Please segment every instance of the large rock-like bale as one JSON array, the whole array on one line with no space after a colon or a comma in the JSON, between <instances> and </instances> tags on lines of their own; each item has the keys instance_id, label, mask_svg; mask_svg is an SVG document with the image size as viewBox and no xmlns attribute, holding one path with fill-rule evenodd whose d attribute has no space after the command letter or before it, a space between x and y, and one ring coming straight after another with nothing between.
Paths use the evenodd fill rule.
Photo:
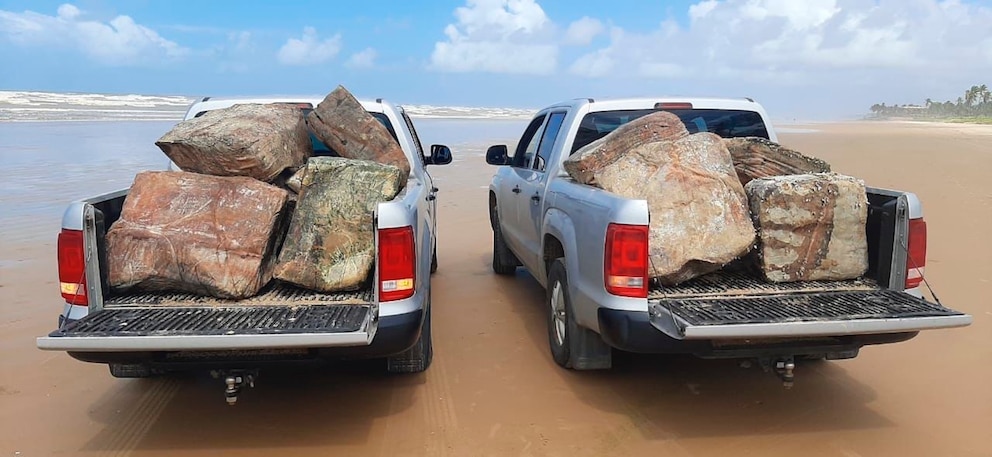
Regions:
<instances>
[{"instance_id":1,"label":"large rock-like bale","mask_svg":"<svg viewBox=\"0 0 992 457\"><path fill-rule=\"evenodd\" d=\"M596 185L596 173L616 161L633 148L652 142L682 138L689 134L684 124L679 117L669 112L662 111L640 117L620 126L609 134L581 148L564 161L563 167L571 177L584 184Z\"/></svg>"},{"instance_id":2,"label":"large rock-like bale","mask_svg":"<svg viewBox=\"0 0 992 457\"><path fill-rule=\"evenodd\" d=\"M626 151L604 144L598 147L600 151L615 151L610 160L589 159L586 164L595 164L598 168L585 167L584 171L599 187L625 197L647 200L651 217L649 236L649 275L665 285L674 285L714 271L750 251L755 239L755 231L752 224L743 187L735 175L730 155L719 136L703 132L668 140L645 142Z\"/></svg>"},{"instance_id":3,"label":"large rock-like bale","mask_svg":"<svg viewBox=\"0 0 992 457\"><path fill-rule=\"evenodd\" d=\"M209 111L202 116L180 122L155 143L181 170L219 176L248 176L269 183L286 169L303 165L312 152L312 145L302 111L297 107L281 104L239 104L226 108Z\"/></svg>"},{"instance_id":4,"label":"large rock-like bale","mask_svg":"<svg viewBox=\"0 0 992 457\"><path fill-rule=\"evenodd\" d=\"M284 244L279 254L274 273L275 278L307 288L325 292L352 290L362 287L368 277L375 259L373 213L378 203L391 200L397 195L405 181L403 173L396 167L363 160L355 160L336 157L314 157L309 160L300 179L301 190Z\"/></svg>"},{"instance_id":5,"label":"large rock-like bale","mask_svg":"<svg viewBox=\"0 0 992 457\"><path fill-rule=\"evenodd\" d=\"M342 86L339 86L321 101L307 117L306 121L317 138L340 156L346 158L366 160L396 166L402 173L402 180L404 184L410 172L410 164L402 149L383 124L372 116L351 93Z\"/></svg>"},{"instance_id":6,"label":"large rock-like bale","mask_svg":"<svg viewBox=\"0 0 992 457\"><path fill-rule=\"evenodd\" d=\"M731 154L737 174L744 186L753 179L773 176L831 172L830 165L821 159L810 157L764 138L756 137L740 137L724 139L726 145Z\"/></svg>"},{"instance_id":7,"label":"large rock-like bale","mask_svg":"<svg viewBox=\"0 0 992 457\"><path fill-rule=\"evenodd\" d=\"M853 279L862 276L868 268L866 229L868 206L865 185L860 179L833 173L818 173L753 179L746 187L752 214L759 233L758 257L761 270L769 281L782 282Z\"/></svg>"},{"instance_id":8,"label":"large rock-like bale","mask_svg":"<svg viewBox=\"0 0 992 457\"><path fill-rule=\"evenodd\" d=\"M236 299L254 296L271 278L271 269L287 197L286 191L249 177L218 177L188 172L142 172L137 175L124 204L120 219L113 224L106 235L109 285L116 290L171 291L185 291L222 298Z\"/></svg>"}]
</instances>

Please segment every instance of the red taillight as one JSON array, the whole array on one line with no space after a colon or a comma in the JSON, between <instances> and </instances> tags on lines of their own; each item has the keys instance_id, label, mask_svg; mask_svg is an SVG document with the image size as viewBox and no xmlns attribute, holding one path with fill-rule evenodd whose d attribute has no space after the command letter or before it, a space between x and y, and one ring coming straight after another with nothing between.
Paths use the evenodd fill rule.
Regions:
<instances>
[{"instance_id":1,"label":"red taillight","mask_svg":"<svg viewBox=\"0 0 992 457\"><path fill-rule=\"evenodd\" d=\"M379 295L380 301L388 301L404 299L412 296L415 292L416 266L415 241L412 227L408 226L400 228L379 229L379 256L378 261L379 283Z\"/></svg>"},{"instance_id":2,"label":"red taillight","mask_svg":"<svg viewBox=\"0 0 992 457\"><path fill-rule=\"evenodd\" d=\"M647 296L648 250L648 239L649 227L644 225L632 225L610 224L607 229L605 253L605 283L606 289L609 293L620 296L643 298Z\"/></svg>"},{"instance_id":3,"label":"red taillight","mask_svg":"<svg viewBox=\"0 0 992 457\"><path fill-rule=\"evenodd\" d=\"M660 110L671 110L692 109L693 107L692 103L680 102L659 102L654 105L654 108Z\"/></svg>"},{"instance_id":4,"label":"red taillight","mask_svg":"<svg viewBox=\"0 0 992 457\"><path fill-rule=\"evenodd\" d=\"M908 252L906 265L907 269L905 288L910 289L918 287L923 280L924 271L926 262L927 234L927 229L925 220L921 218L910 220L908 234Z\"/></svg>"},{"instance_id":5,"label":"red taillight","mask_svg":"<svg viewBox=\"0 0 992 457\"><path fill-rule=\"evenodd\" d=\"M86 306L88 305L87 288L85 273L85 262L84 239L82 231L64 229L59 233L57 245L58 270L61 294L68 304Z\"/></svg>"}]
</instances>

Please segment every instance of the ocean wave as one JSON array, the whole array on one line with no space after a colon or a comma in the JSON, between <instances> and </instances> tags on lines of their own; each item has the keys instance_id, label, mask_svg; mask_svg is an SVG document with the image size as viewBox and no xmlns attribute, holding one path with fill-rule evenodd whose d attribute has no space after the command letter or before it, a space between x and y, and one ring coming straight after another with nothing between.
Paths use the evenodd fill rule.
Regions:
<instances>
[{"instance_id":1,"label":"ocean wave","mask_svg":"<svg viewBox=\"0 0 992 457\"><path fill-rule=\"evenodd\" d=\"M188 107L197 98L173 95L166 96L131 94L122 95L25 91L0 91L0 121L55 121L78 120L181 120ZM537 110L511 108L417 105L398 102L412 118L457 119L530 119Z\"/></svg>"},{"instance_id":2,"label":"ocean wave","mask_svg":"<svg viewBox=\"0 0 992 457\"><path fill-rule=\"evenodd\" d=\"M502 118L509 119L530 119L537 110L509 108L471 107L449 106L415 105L405 105L404 103L403 107L411 117L440 118L465 118L498 119Z\"/></svg>"},{"instance_id":3,"label":"ocean wave","mask_svg":"<svg viewBox=\"0 0 992 457\"><path fill-rule=\"evenodd\" d=\"M194 99L189 97L181 96L163 96L128 94L107 94L63 93L21 91L0 91L0 107L31 106L59 106L102 107L178 108L185 109Z\"/></svg>"}]
</instances>

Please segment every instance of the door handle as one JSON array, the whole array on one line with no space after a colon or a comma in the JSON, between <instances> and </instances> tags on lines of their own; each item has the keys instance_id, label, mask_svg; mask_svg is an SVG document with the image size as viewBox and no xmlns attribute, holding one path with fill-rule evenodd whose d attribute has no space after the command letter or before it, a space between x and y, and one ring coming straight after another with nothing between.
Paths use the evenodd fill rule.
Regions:
<instances>
[{"instance_id":1,"label":"door handle","mask_svg":"<svg viewBox=\"0 0 992 457\"><path fill-rule=\"evenodd\" d=\"M536 203L539 202L540 202L541 198L539 195L535 194L536 195L531 196L531 200Z\"/></svg>"},{"instance_id":2,"label":"door handle","mask_svg":"<svg viewBox=\"0 0 992 457\"><path fill-rule=\"evenodd\" d=\"M519 187L520 186L515 186L512 190L513 193L515 193L519 194L521 191Z\"/></svg>"},{"instance_id":3,"label":"door handle","mask_svg":"<svg viewBox=\"0 0 992 457\"><path fill-rule=\"evenodd\" d=\"M426 197L426 201L434 201L436 198L436 196L432 194L431 194Z\"/></svg>"}]
</instances>

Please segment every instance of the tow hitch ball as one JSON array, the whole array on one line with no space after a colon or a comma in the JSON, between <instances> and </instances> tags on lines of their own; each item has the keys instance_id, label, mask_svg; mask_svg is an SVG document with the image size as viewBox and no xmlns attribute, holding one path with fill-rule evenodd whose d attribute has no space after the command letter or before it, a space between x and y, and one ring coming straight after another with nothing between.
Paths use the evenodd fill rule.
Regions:
<instances>
[{"instance_id":1,"label":"tow hitch ball","mask_svg":"<svg viewBox=\"0 0 992 457\"><path fill-rule=\"evenodd\" d=\"M227 404L232 406L236 404L239 395L242 388L246 386L250 387L254 387L254 381L257 375L256 373L252 372L237 371L233 372L221 372L215 371L211 373L215 379L224 376L225 388L225 396Z\"/></svg>"},{"instance_id":2,"label":"tow hitch ball","mask_svg":"<svg viewBox=\"0 0 992 457\"><path fill-rule=\"evenodd\" d=\"M794 371L795 365L794 361L791 357L787 359L776 361L776 364L775 368L778 375L782 380L785 388L791 388L794 384Z\"/></svg>"},{"instance_id":3,"label":"tow hitch ball","mask_svg":"<svg viewBox=\"0 0 992 457\"><path fill-rule=\"evenodd\" d=\"M783 356L785 357L769 358L760 358L759 362L765 372L771 371L773 360L774 362L774 369L778 377L783 381L783 385L787 390L794 386L794 372L795 366L794 357L790 356Z\"/></svg>"}]
</instances>

